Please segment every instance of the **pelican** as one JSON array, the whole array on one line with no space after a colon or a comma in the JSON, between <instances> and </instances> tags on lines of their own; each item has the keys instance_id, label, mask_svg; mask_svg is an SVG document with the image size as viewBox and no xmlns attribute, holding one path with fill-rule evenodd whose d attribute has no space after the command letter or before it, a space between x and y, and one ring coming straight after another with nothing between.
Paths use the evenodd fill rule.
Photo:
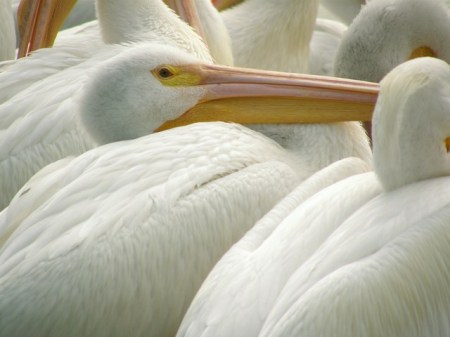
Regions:
<instances>
[{"instance_id":1,"label":"pelican","mask_svg":"<svg viewBox=\"0 0 450 337\"><path fill-rule=\"evenodd\" d=\"M105 44L92 56L93 50L86 50L76 44L69 48L56 48L40 54L35 58L23 59L0 75L0 95L14 96L0 106L2 141L0 151L0 176L7 177L2 182L2 195L0 202L0 208L4 207L25 181L34 173L47 164L68 155L75 155L83 152L92 146L93 142L88 138L83 138L83 134L75 131L80 129L74 124L74 112L62 115L62 111L72 110L78 104L71 98L81 89L90 69L95 69L99 64L127 50L131 45L122 46ZM210 55L204 44L188 25L180 20L166 5L154 0L143 0L138 9L129 7L127 12L121 11L119 5L124 3L99 0L97 4L99 8L99 15L106 41L112 43L143 39L158 41L165 44L177 45L196 55L206 62L211 62ZM70 2L65 2L65 7L59 7L57 2L51 1L45 6L34 3L36 9L47 8L47 12L34 14L38 19L32 22L41 23L39 14L43 14L43 20L45 24L45 14L56 12L56 22L62 22L61 18L70 7ZM129 18L140 13L144 8L151 16L142 18L131 31L127 30ZM56 117L60 127L56 127L50 138L46 132ZM30 39L33 40L32 33L45 38L47 34L31 27ZM108 15L123 17L124 22L111 22ZM23 135L23 131L28 133L31 127L33 134ZM22 79L25 70L27 80ZM45 66L35 69L42 63ZM56 30L50 26L50 31ZM10 81L12 77L17 79Z\"/></svg>"},{"instance_id":2,"label":"pelican","mask_svg":"<svg viewBox=\"0 0 450 337\"><path fill-rule=\"evenodd\" d=\"M370 336L445 336L449 334L450 293L447 286L450 280L448 223L450 218L449 198L450 192L448 149L450 130L450 119L448 99L448 84L450 77L450 66L441 60L430 58L411 60L397 67L382 80L380 96L373 116L374 138L374 168L384 192L363 206L333 232L326 241L293 275L282 291L265 323L260 336L348 336L357 335Z\"/></svg>"},{"instance_id":3,"label":"pelican","mask_svg":"<svg viewBox=\"0 0 450 337\"><path fill-rule=\"evenodd\" d=\"M195 337L257 336L284 286L296 269L304 263L335 229L357 209L380 193L381 189L373 173L369 171L370 167L358 158L344 158L319 171L303 182L292 192L275 206L270 212L257 223L219 260L203 283L193 300L178 330L177 337ZM336 208L340 211L337 215Z\"/></svg>"},{"instance_id":4,"label":"pelican","mask_svg":"<svg viewBox=\"0 0 450 337\"><path fill-rule=\"evenodd\" d=\"M304 173L295 158L269 139L242 126L222 123L200 123L132 140L113 143L91 150L76 158L62 160L48 166L38 173L27 183L0 217L3 244L0 253L0 335L5 336L174 336L186 309L205 276L223 252L280 199L298 183Z\"/></svg>"},{"instance_id":5,"label":"pelican","mask_svg":"<svg viewBox=\"0 0 450 337\"><path fill-rule=\"evenodd\" d=\"M449 9L439 0L432 0L425 2L418 0L378 0L369 1L352 23L342 41L335 60L335 66L336 76L374 82L378 82L393 68L409 59L422 56L434 56L450 62L450 46L448 38L450 34L450 29L447 24L450 19Z\"/></svg>"},{"instance_id":6,"label":"pelican","mask_svg":"<svg viewBox=\"0 0 450 337\"><path fill-rule=\"evenodd\" d=\"M445 23L450 20L450 10L439 0L432 0L425 3L419 0L378 0L368 2L350 26L339 47L335 61L335 75L339 77L378 82L391 70L396 66L412 58L424 56L434 56L450 62L450 50L448 46L447 37L450 33L450 29ZM371 130L370 121L364 125L369 135Z\"/></svg>"},{"instance_id":7,"label":"pelican","mask_svg":"<svg viewBox=\"0 0 450 337\"><path fill-rule=\"evenodd\" d=\"M11 9L11 0L1 0L0 3L0 62L6 60L15 59L15 43L16 38L14 21Z\"/></svg>"},{"instance_id":8,"label":"pelican","mask_svg":"<svg viewBox=\"0 0 450 337\"><path fill-rule=\"evenodd\" d=\"M40 90L57 90L72 72L78 73L90 65L85 63L47 79L39 86L23 92L15 98L29 105L29 112L20 115L12 103L4 113L2 123L11 124L0 133L1 140L0 157L1 205L5 207L17 191L33 174L46 165L64 157L78 155L98 145L143 136L163 127L176 126L176 123L164 123L181 117L184 124L200 121L222 120L239 122L245 124L259 122L267 123L288 122L318 122L365 118L360 112L369 116L378 90L377 85L363 82L334 80L329 78L315 78L289 74L230 68L203 64L195 57L173 47L153 43L132 48L118 45L109 49L117 54L80 79L62 96L50 97L40 104L24 100L32 94L39 97ZM331 157L359 151L358 144L351 143L349 148L333 153ZM329 140L337 147L346 141L352 142L350 134L347 138ZM315 158L307 158L305 153L305 165L314 169L311 163ZM255 100L250 97L267 95L273 98ZM344 108L334 113L333 103ZM95 63L104 56L100 54L90 62ZM248 114L249 106L253 107L253 115ZM272 112L279 108L278 115ZM287 116L283 110L291 111ZM189 110L193 110L188 114L182 115ZM304 153L313 152L309 149Z\"/></svg>"},{"instance_id":9,"label":"pelican","mask_svg":"<svg viewBox=\"0 0 450 337\"><path fill-rule=\"evenodd\" d=\"M316 285L322 277L341 266L337 261L349 262L367 258L408 227L448 204L448 176L414 184L415 181L450 174L447 155L450 120L447 106L440 100L429 98L430 93L438 93L446 99L450 67L442 61L424 59L395 70L382 84L382 91L375 112L374 161L379 181L373 173L357 174L314 193L304 194L309 188L307 180L247 233L217 264L207 278L194 299L178 331L178 336L228 336L237 332L247 336L329 336L348 336L352 335L381 336L391 335L410 336L411 331L401 334L396 330L386 330L390 325L392 315L399 316L396 300L392 300L394 312L385 312L384 305L396 291L388 292L384 283L366 291L371 298L357 299L358 304L353 304L355 287L359 287L360 275L350 266L345 274L355 282L347 285L347 278L341 277L339 272L322 286ZM328 174L338 177L340 162L320 171L310 178L313 183L316 176ZM411 326L423 336L446 336L443 329L437 334L417 329L417 324L401 322L407 330ZM420 110L428 105L436 107L431 119L440 123L434 127L425 128L431 117ZM448 239L445 226L441 226L442 238L438 245L448 251ZM417 160L417 154L430 156L430 149L434 149L429 161ZM414 280L414 274L400 278L398 285L403 287L405 280ZM393 193L389 192L380 195L383 186L385 190L397 189L406 184L412 184ZM380 298L378 313L370 311L372 303ZM387 322L377 324L377 320L372 317L381 313ZM386 266L384 275L387 280L395 267ZM417 134L424 131L423 145L418 146ZM353 308L351 322L345 319L348 308ZM410 127L398 127L398 121L415 124ZM364 278L369 282L373 279L380 280L377 275L371 274ZM381 264L389 258L383 253L377 261ZM448 277L436 280L437 284L447 284ZM442 327L447 326L447 315L442 315ZM409 317L414 318L414 313L422 310L415 306ZM422 274L426 278L440 272L436 271ZM346 167L344 173L359 173L355 168L353 172ZM396 251L395 256L404 257L403 251ZM358 316L363 307L366 317ZM424 266L428 266L428 258L423 258ZM436 286L436 297L442 288ZM441 303L449 305L448 297ZM364 326L374 327L364 331ZM431 76L437 77L431 84ZM440 131L434 135L439 124ZM430 326L435 320L430 318ZM323 317L322 312L330 316Z\"/></svg>"}]
</instances>

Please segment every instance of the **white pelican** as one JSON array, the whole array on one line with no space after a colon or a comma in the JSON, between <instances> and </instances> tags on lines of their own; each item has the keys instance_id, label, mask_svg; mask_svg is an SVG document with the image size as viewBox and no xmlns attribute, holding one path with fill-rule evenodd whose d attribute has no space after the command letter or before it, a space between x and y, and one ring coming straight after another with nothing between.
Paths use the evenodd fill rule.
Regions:
<instances>
[{"instance_id":1,"label":"white pelican","mask_svg":"<svg viewBox=\"0 0 450 337\"><path fill-rule=\"evenodd\" d=\"M6 60L15 59L16 37L14 21L11 9L11 0L0 0L0 62Z\"/></svg>"},{"instance_id":2,"label":"white pelican","mask_svg":"<svg viewBox=\"0 0 450 337\"><path fill-rule=\"evenodd\" d=\"M413 58L421 56L436 56L450 63L450 27L448 23L450 19L450 10L439 0L422 1L418 0L376 0L369 1L352 23L342 41L336 57L335 66L336 76L374 82L379 82L388 72L401 63Z\"/></svg>"},{"instance_id":3,"label":"white pelican","mask_svg":"<svg viewBox=\"0 0 450 337\"><path fill-rule=\"evenodd\" d=\"M29 181L0 216L3 243L0 253L0 336L70 336L174 336L186 309L205 276L223 252L297 184L305 173L297 164L295 158L269 139L242 126L222 123L202 123L96 148L74 159L67 159L48 166Z\"/></svg>"},{"instance_id":4,"label":"white pelican","mask_svg":"<svg viewBox=\"0 0 450 337\"><path fill-rule=\"evenodd\" d=\"M418 0L375 0L367 3L352 23L342 41L336 56L334 68L336 76L374 82L378 82L391 70L396 66L412 58L424 56L434 56L450 62L450 28L447 24L450 20L450 10L439 0L432 0L425 2ZM365 123L366 130L370 133L370 123Z\"/></svg>"},{"instance_id":5,"label":"white pelican","mask_svg":"<svg viewBox=\"0 0 450 337\"><path fill-rule=\"evenodd\" d=\"M249 230L247 234L228 251L216 265L205 280L195 297L181 324L177 337L197 337L258 336L260 331L278 296L291 275L314 252L333 230L337 227L359 207L379 193L381 189L373 173L365 173L369 168L367 163L355 158L347 158L334 163L318 172L302 183L270 212ZM338 215L335 206L340 210Z\"/></svg>"},{"instance_id":6,"label":"white pelican","mask_svg":"<svg viewBox=\"0 0 450 337\"><path fill-rule=\"evenodd\" d=\"M381 83L381 91L374 115L374 160L376 173L386 192L364 205L337 229L306 263L299 268L286 285L267 319L260 336L356 336L447 336L450 332L448 317L450 310L450 266L448 256L450 252L450 238L448 228L450 217L450 166L448 155L450 128L449 82L450 66L443 61L431 58L411 60L399 66L386 76Z\"/></svg>"},{"instance_id":7,"label":"white pelican","mask_svg":"<svg viewBox=\"0 0 450 337\"><path fill-rule=\"evenodd\" d=\"M98 66L96 70L85 74L69 87L62 96L48 97L39 104L26 98L32 95L40 97L40 90L56 92L72 72L78 73L90 65L88 61L51 77L21 93L0 107L0 120L7 125L1 133L0 162L1 204L4 208L17 191L33 174L46 165L64 157L77 155L100 144L134 138L149 134L166 122L175 119L196 105L201 109L198 120L195 112L184 116L184 124L203 120L229 120L244 123L256 123L298 122L297 114L303 110L304 116L299 118L304 122L334 121L334 104L345 107L336 113L357 112L344 118L357 119L362 118L358 109L364 109L369 117L377 92L377 85L347 80L335 82L328 78L316 78L280 73L236 69L202 64L193 56L172 47L158 44L149 44L133 48L118 45L109 49L108 53L115 52L116 56ZM358 155L367 160L359 151L358 144L353 145L350 134L337 139L318 141L316 147L330 141L330 151L349 141L349 147L319 159L324 160L348 153ZM309 145L298 143L297 147L305 165L314 170L313 162L316 154L309 149L302 153L301 148ZM256 101L250 97L272 95L272 98ZM16 99L22 103L22 112L14 108ZM284 120L282 110L290 109L291 114ZM90 62L96 63L104 57L100 54ZM248 117L249 105L255 115ZM352 93L358 86L362 88L357 94ZM231 104L231 108L225 108L224 104ZM286 96L297 96L296 100ZM324 125L325 132L330 127ZM241 97L236 101L231 98ZM283 96L277 100L275 96ZM314 157L307 157L309 153Z\"/></svg>"}]
</instances>

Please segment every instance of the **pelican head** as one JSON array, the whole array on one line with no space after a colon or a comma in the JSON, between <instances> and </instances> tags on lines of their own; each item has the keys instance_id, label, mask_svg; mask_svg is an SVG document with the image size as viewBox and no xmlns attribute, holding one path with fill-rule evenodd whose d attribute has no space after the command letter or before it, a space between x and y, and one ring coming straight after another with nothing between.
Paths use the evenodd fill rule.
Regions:
<instances>
[{"instance_id":1,"label":"pelican head","mask_svg":"<svg viewBox=\"0 0 450 337\"><path fill-rule=\"evenodd\" d=\"M351 120L366 120L370 118L378 92L378 84L350 80L229 67L201 63L197 58L171 46L153 43L127 49L96 69L80 94L79 101L81 120L93 137L100 143L104 143L138 137L166 128L203 121L229 121L245 124L284 123L309 123Z\"/></svg>"},{"instance_id":2,"label":"pelican head","mask_svg":"<svg viewBox=\"0 0 450 337\"><path fill-rule=\"evenodd\" d=\"M450 12L441 0L378 0L368 2L352 23L342 41L335 60L335 70L337 76L375 82L379 82L388 72L396 66L412 58L423 56L429 56L438 57L450 63Z\"/></svg>"},{"instance_id":3,"label":"pelican head","mask_svg":"<svg viewBox=\"0 0 450 337\"><path fill-rule=\"evenodd\" d=\"M450 66L442 60L427 57L409 61L399 66L392 71L382 80L379 98L373 115L373 160L376 173L385 189L390 190L416 181L450 174L449 140L450 134Z\"/></svg>"}]
</instances>

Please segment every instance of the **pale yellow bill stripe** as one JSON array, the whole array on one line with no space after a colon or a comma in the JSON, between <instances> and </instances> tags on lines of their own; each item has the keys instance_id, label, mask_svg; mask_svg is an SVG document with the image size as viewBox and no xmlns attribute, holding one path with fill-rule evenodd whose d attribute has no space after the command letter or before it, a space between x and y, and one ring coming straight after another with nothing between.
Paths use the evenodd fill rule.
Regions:
<instances>
[{"instance_id":1,"label":"pale yellow bill stripe","mask_svg":"<svg viewBox=\"0 0 450 337\"><path fill-rule=\"evenodd\" d=\"M18 9L18 23L20 38L18 57L26 56L34 50L46 47L51 47L60 28L76 2L76 0L22 0Z\"/></svg>"},{"instance_id":2,"label":"pale yellow bill stripe","mask_svg":"<svg viewBox=\"0 0 450 337\"><path fill-rule=\"evenodd\" d=\"M161 83L168 86L178 86L201 85L206 89L206 94L197 104L176 120L167 122L158 129L161 130L197 122L214 121L224 121L245 124L310 123L325 123L347 121L370 121L379 90L379 85L375 83L328 77L277 72L211 65L200 64L196 65L168 66L175 75L167 79L160 79Z\"/></svg>"}]
</instances>

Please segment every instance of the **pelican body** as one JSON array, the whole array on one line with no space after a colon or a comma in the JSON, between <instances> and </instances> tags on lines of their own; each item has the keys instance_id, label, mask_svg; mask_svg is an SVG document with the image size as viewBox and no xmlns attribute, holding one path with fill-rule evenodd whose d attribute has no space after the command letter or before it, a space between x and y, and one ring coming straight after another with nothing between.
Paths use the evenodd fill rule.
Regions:
<instances>
[{"instance_id":1,"label":"pelican body","mask_svg":"<svg viewBox=\"0 0 450 337\"><path fill-rule=\"evenodd\" d=\"M0 216L1 249L0 258L0 336L173 336L192 298L206 275L223 253L280 199L296 186L303 177L295 158L269 139L238 125L219 123L201 123L123 142L117 142L93 149L74 159L66 159L48 166L32 178Z\"/></svg>"},{"instance_id":2,"label":"pelican body","mask_svg":"<svg viewBox=\"0 0 450 337\"><path fill-rule=\"evenodd\" d=\"M374 115L374 165L376 173L384 192L360 208L336 229L313 255L293 274L281 293L265 323L260 336L317 335L347 336L360 335L372 337L379 336L447 336L450 332L448 317L450 310L450 292L445 285L450 282L449 245L448 225L450 220L449 196L450 168L447 149L447 139L450 132L450 117L448 101L448 80L450 76L450 66L443 61L431 58L424 58L410 61L397 67L381 81L381 92Z\"/></svg>"}]
</instances>

